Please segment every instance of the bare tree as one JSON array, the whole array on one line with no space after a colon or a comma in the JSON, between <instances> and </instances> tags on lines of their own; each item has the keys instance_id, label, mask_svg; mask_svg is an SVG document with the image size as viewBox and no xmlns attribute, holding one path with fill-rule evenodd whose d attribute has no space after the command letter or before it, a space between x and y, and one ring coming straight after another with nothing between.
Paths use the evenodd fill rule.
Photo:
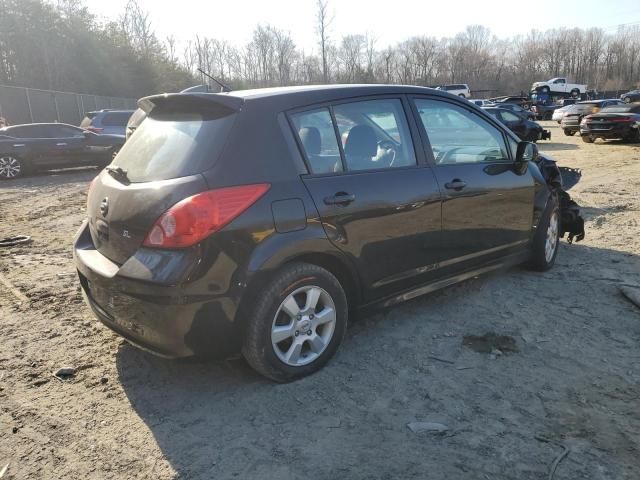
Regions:
<instances>
[{"instance_id":1,"label":"bare tree","mask_svg":"<svg viewBox=\"0 0 640 480\"><path fill-rule=\"evenodd\" d=\"M317 24L317 32L319 36L319 44L321 52L323 81L328 84L329 78L328 49L329 45L329 28L333 20L333 16L330 15L328 9L328 0L317 0L317 12L316 16Z\"/></svg>"}]
</instances>

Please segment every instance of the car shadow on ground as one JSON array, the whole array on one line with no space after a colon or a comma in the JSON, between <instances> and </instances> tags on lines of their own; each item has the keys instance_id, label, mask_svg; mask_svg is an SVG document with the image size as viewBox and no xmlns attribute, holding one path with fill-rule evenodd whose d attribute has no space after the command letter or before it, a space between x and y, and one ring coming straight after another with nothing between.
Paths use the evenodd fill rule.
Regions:
<instances>
[{"instance_id":1,"label":"car shadow on ground","mask_svg":"<svg viewBox=\"0 0 640 480\"><path fill-rule=\"evenodd\" d=\"M570 144L550 142L546 142L542 143L537 144L541 152L548 151L557 151L572 150L576 150L580 147L574 144Z\"/></svg>"},{"instance_id":2,"label":"car shadow on ground","mask_svg":"<svg viewBox=\"0 0 640 480\"><path fill-rule=\"evenodd\" d=\"M73 183L82 182L90 182L94 177L100 173L103 167L80 167L71 169L44 171L40 171L21 178L0 181L0 190L7 190L20 189L34 187L41 187L62 186Z\"/></svg>"},{"instance_id":3,"label":"car shadow on ground","mask_svg":"<svg viewBox=\"0 0 640 480\"><path fill-rule=\"evenodd\" d=\"M424 464L415 458L443 458L429 467L451 479L460 474L452 459L463 453L476 478L486 478L496 467L493 459L516 455L517 464L496 466L503 474L507 469L514 478L528 478L532 471L543 473L548 462L546 448L533 441L534 449L525 455L522 437L532 438L539 432L560 429L565 414L603 415L594 410L607 403L586 378L591 374L585 364L592 364L614 381L627 386L620 372L628 368L619 338L612 342L606 366L591 357L588 347L567 341L585 320L584 313L578 306L585 294L584 286L601 280L595 276L612 277L624 265L619 281L640 283L640 261L632 254L579 245L563 246L555 269L545 273L533 273L517 267L442 290L353 322L340 352L330 364L315 375L290 384L274 384L257 375L241 357L224 361L168 360L154 357L123 342L117 354L117 367L121 384L134 410L151 431L163 455L179 478L345 478L364 461L372 479L424 472ZM462 334L482 334L489 331L514 335L521 351L499 366L486 363L486 355L461 351ZM410 434L405 426L418 409L426 417L462 422L461 411L474 411L466 433L446 441ZM626 330L631 337L640 336L635 307L620 297L615 286L586 292L595 297L590 319L599 316L598 304L615 304L617 332ZM629 442L619 425L579 440L612 453ZM501 442L488 443L468 433L502 423L506 417L512 423ZM580 478L605 459L578 456L578 460L564 466L566 478ZM565 399L564 391L583 392L596 404L548 403L541 409L539 395ZM450 340L458 358L433 360L434 343ZM592 342L608 342L611 328L605 324L593 334ZM524 331L541 332L545 343L523 343ZM487 404L483 399L488 385L496 386ZM386 441L393 463L382 453ZM549 302L556 302L554 315L549 313ZM583 268L598 262L605 268ZM515 451L505 454L506 442ZM504 385L494 385L504 374ZM512 314L520 307L522 317ZM512 300L508 292L519 292Z\"/></svg>"}]
</instances>

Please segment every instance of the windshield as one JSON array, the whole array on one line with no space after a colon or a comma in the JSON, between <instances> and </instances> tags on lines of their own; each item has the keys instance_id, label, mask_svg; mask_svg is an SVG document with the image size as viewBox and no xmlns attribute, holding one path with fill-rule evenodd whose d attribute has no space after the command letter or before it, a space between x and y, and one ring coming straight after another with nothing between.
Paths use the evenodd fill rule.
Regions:
<instances>
[{"instance_id":1,"label":"windshield","mask_svg":"<svg viewBox=\"0 0 640 480\"><path fill-rule=\"evenodd\" d=\"M199 114L171 114L147 118L125 144L112 164L125 169L130 182L140 182L162 180L192 175L206 170L212 167L221 152L224 142L233 123L236 114L206 120Z\"/></svg>"}]
</instances>

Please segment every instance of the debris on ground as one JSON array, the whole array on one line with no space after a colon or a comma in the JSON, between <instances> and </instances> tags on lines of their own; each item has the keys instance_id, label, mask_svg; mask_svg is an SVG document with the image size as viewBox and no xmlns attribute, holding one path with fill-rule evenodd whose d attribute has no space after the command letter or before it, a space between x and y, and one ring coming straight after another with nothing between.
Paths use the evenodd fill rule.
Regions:
<instances>
[{"instance_id":1,"label":"debris on ground","mask_svg":"<svg viewBox=\"0 0 640 480\"><path fill-rule=\"evenodd\" d=\"M496 357L508 353L518 352L516 341L513 337L505 335L500 335L493 333L488 333L482 336L468 335L463 337L463 345L479 353L484 353L492 355Z\"/></svg>"},{"instance_id":2,"label":"debris on ground","mask_svg":"<svg viewBox=\"0 0 640 480\"><path fill-rule=\"evenodd\" d=\"M449 430L448 426L441 423L433 422L411 422L406 425L413 433L421 433L425 432L434 433L443 433Z\"/></svg>"},{"instance_id":3,"label":"debris on ground","mask_svg":"<svg viewBox=\"0 0 640 480\"><path fill-rule=\"evenodd\" d=\"M55 377L60 378L66 378L74 376L76 372L76 368L72 367L62 367L57 370L54 374Z\"/></svg>"},{"instance_id":4,"label":"debris on ground","mask_svg":"<svg viewBox=\"0 0 640 480\"><path fill-rule=\"evenodd\" d=\"M563 450L554 460L550 467L549 471L548 480L553 480L556 471L561 461L570 454L570 449L566 446L562 444L542 436L536 435L535 437L538 441L555 445L561 447Z\"/></svg>"}]
</instances>

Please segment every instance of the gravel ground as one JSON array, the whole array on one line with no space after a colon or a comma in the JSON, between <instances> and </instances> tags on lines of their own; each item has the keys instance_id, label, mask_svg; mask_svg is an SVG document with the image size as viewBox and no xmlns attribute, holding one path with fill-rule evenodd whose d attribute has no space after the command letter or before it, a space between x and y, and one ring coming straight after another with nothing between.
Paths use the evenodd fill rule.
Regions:
<instances>
[{"instance_id":1,"label":"gravel ground","mask_svg":"<svg viewBox=\"0 0 640 480\"><path fill-rule=\"evenodd\" d=\"M87 185L97 170L59 172L0 184L0 236L23 233L34 237L30 245L0 250L0 478L4 479L211 479L337 479L546 479L553 462L568 447L569 453L558 466L554 479L637 479L640 475L640 310L619 293L619 284L640 284L640 147L617 142L584 144L576 137L564 137L555 123L543 122L553 133L553 141L539 144L563 165L583 169L583 178L571 193L585 209L587 239L571 246L563 242L555 268L544 274L518 268L474 280L353 321L337 358L316 375L288 385L271 384L254 373L241 358L212 362L162 360L135 349L97 322L81 299L70 252L72 237L82 221ZM77 368L76 375L62 382L52 374L63 365ZM421 431L417 422L437 422L439 431ZM497 345L503 354L488 353Z\"/></svg>"}]
</instances>

